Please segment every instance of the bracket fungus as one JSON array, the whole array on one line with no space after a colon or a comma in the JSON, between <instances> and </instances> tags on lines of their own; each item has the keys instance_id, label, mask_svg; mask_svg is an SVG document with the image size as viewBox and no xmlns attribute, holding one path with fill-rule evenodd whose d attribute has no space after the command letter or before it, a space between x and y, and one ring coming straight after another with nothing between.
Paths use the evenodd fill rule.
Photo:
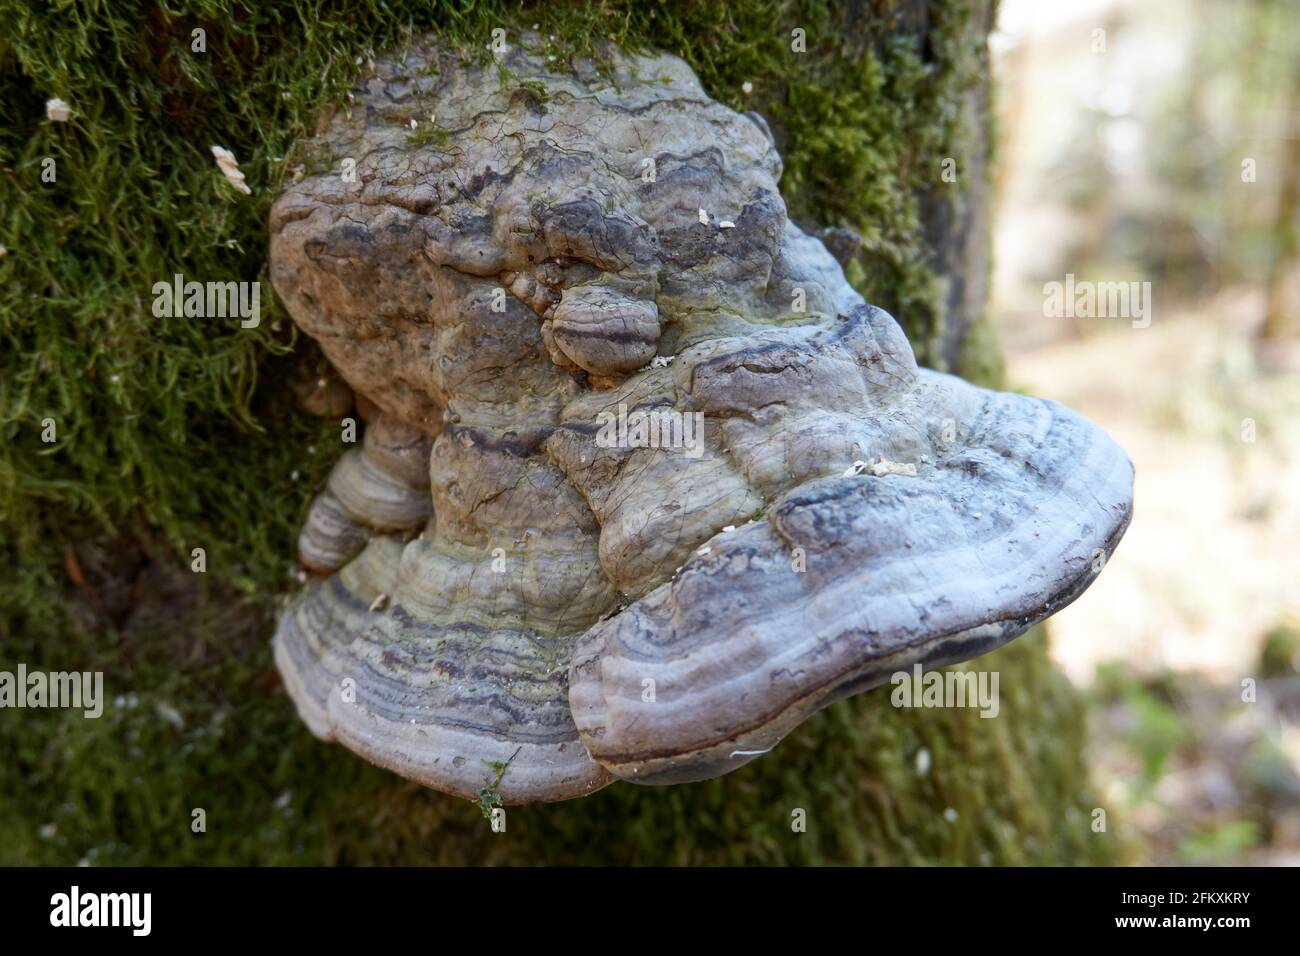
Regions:
<instances>
[{"instance_id":1,"label":"bracket fungus","mask_svg":"<svg viewBox=\"0 0 1300 956\"><path fill-rule=\"evenodd\" d=\"M311 509L298 548L312 577L282 615L273 646L287 687L310 730L422 784L470 799L488 784L505 804L582 796L616 779L662 784L720 776L771 750L796 724L831 702L887 681L893 672L963 661L1000 646L1075 598L1093 579L1131 518L1132 467L1122 450L1086 419L1050 401L989 391L920 366L895 319L860 299L823 243L792 224L777 186L782 164L764 120L714 103L682 60L614 54L606 71L581 61L562 71L519 46L483 67L428 44L387 60L314 140L336 167L290 185L271 212L271 277L288 309L356 393L367 425L362 446L346 450ZM680 447L684 415L703 425L699 455Z\"/></svg>"}]
</instances>

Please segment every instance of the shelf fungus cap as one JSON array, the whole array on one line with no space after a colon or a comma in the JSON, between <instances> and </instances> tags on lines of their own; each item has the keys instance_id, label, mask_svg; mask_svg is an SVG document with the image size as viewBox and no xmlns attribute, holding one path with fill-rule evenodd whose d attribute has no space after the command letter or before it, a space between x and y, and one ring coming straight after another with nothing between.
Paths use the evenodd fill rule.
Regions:
<instances>
[{"instance_id":1,"label":"shelf fungus cap","mask_svg":"<svg viewBox=\"0 0 1300 956\"><path fill-rule=\"evenodd\" d=\"M469 64L428 44L380 62L353 99L307 147L336 163L292 184L271 211L271 277L296 322L315 339L368 414L363 444L345 450L306 518L298 558L314 574L280 617L275 661L310 730L405 776L458 796L521 804L581 796L618 779L657 784L717 777L773 749L798 723L824 706L910 670L968 660L1003 644L1074 599L1098 574L1131 518L1132 467L1122 450L1086 419L1050 401L989 391L920 367L894 318L861 300L824 244L790 222L777 186L782 165L765 123L712 102L680 59L611 54L607 72L582 61L560 73L524 40L503 55L505 71ZM437 120L423 136L409 121Z\"/></svg>"}]
</instances>

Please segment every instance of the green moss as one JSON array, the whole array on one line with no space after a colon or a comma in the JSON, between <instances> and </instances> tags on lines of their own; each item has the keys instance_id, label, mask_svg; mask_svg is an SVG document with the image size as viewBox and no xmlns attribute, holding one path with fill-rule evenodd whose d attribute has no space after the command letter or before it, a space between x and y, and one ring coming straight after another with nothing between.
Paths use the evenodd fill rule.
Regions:
<instances>
[{"instance_id":1,"label":"green moss","mask_svg":"<svg viewBox=\"0 0 1300 956\"><path fill-rule=\"evenodd\" d=\"M503 778L510 764L518 753L518 748L508 761L483 761L483 764L494 774L489 782L477 792L477 804L484 817L490 819L492 810L503 805L499 790Z\"/></svg>"},{"instance_id":2,"label":"green moss","mask_svg":"<svg viewBox=\"0 0 1300 956\"><path fill-rule=\"evenodd\" d=\"M958 366L955 372L963 378L981 386L992 388L1003 388L1005 377L1005 363L996 331L987 316L982 316L969 326L962 340Z\"/></svg>"},{"instance_id":3,"label":"green moss","mask_svg":"<svg viewBox=\"0 0 1300 956\"><path fill-rule=\"evenodd\" d=\"M615 1L540 5L305 0L248 6L223 0L154 4L124 0L94 9L0 0L0 98L6 119L0 136L0 336L0 668L103 670L111 706L99 721L51 710L0 713L0 863L714 862L1103 862L1114 857L1112 840L1089 830L1079 705L1033 637L980 662L1002 670L1003 716L983 721L970 711L897 711L882 692L838 704L804 724L770 756L716 782L662 789L618 785L569 805L511 809L509 833L493 834L473 804L428 792L309 736L278 686L267 643L306 505L340 451L337 422L318 422L296 408L289 382L305 350L266 279L266 216L281 181L307 157L297 143L316 128L319 111L342 98L375 52L429 29L476 56L497 28L537 23L558 60L592 53L605 37L628 49L662 48L684 56L715 98L769 118L786 161L783 189L797 221L857 228L865 246L848 273L860 291L902 319L924 360L943 316L919 209L952 201L937 177L942 157L961 157L960 103L978 45L962 1L926 4L923 39L911 4L877 0L846 11L829 3L770 0L662 5ZM178 273L199 280L261 280L262 324L153 317L151 286ZM233 149L255 193L241 197L222 180L208 149L213 143ZM46 123L43 102L57 95L73 105L71 123ZM192 548L206 549L207 574L190 574ZM790 50L793 28L806 30L807 53ZM44 158L57 161L57 182L41 182ZM58 442L41 441L43 419L55 419ZM193 809L206 810L207 832L191 831ZM807 811L807 832L792 832L791 812ZM920 747L932 754L928 775L915 770ZM206 29L206 53L190 49L196 28Z\"/></svg>"},{"instance_id":4,"label":"green moss","mask_svg":"<svg viewBox=\"0 0 1300 956\"><path fill-rule=\"evenodd\" d=\"M416 131L406 137L407 144L414 147L421 146L436 142L441 143L449 139L450 133L431 124L427 123L417 127Z\"/></svg>"}]
</instances>

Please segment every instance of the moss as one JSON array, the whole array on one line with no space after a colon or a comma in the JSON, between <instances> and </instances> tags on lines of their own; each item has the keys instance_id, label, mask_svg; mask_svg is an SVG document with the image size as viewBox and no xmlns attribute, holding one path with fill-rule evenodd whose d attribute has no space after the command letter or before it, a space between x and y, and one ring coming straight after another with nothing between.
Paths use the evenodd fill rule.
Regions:
<instances>
[{"instance_id":1,"label":"moss","mask_svg":"<svg viewBox=\"0 0 1300 956\"><path fill-rule=\"evenodd\" d=\"M1 0L0 97L7 119L0 136L0 442L0 668L103 670L111 705L99 721L51 710L0 715L0 863L707 862L1106 862L1113 844L1089 830L1079 706L1033 637L982 662L1002 669L1003 716L982 721L971 711L897 711L880 692L836 705L803 725L773 755L719 781L661 790L619 785L571 805L512 809L509 833L493 834L472 804L423 790L310 737L278 686L267 643L305 507L337 455L338 427L296 410L291 385L304 349L266 280L266 219L279 183L306 158L296 145L382 49L429 29L476 56L497 28L538 23L558 59L592 53L605 37L629 49L662 48L684 56L713 96L738 109L759 109L771 121L787 163L783 188L798 221L858 229L865 247L848 272L863 294L902 317L924 360L942 319L941 290L919 209L949 202L936 173L942 156L962 157L961 101L978 43L963 3L866 2L849 11L828 3L751 0L666 6L616 1L540 5L305 0L255 5L209 0L161 5L125 0L95 10ZM153 317L151 286L178 273L196 280L261 280L262 324ZM214 143L233 149L255 193L240 197L221 179L208 149ZM55 95L73 105L71 123L46 123L42 103ZM206 549L207 574L189 572L192 548ZM793 27L807 31L807 53L790 50ZM57 182L41 182L44 158L57 161ZM918 777L916 753L927 747L933 769ZM193 833L191 811L205 808L207 832ZM44 418L57 423L57 443L40 440ZM807 832L790 829L794 809L807 810ZM206 53L190 48L196 28L206 29Z\"/></svg>"},{"instance_id":2,"label":"moss","mask_svg":"<svg viewBox=\"0 0 1300 956\"><path fill-rule=\"evenodd\" d=\"M499 790L503 778L509 766L520 751L517 749L508 761L481 761L492 772L493 776L477 793L477 802L480 810L485 818L491 819L492 810L503 805Z\"/></svg>"},{"instance_id":3,"label":"moss","mask_svg":"<svg viewBox=\"0 0 1300 956\"><path fill-rule=\"evenodd\" d=\"M1005 378L1005 363L996 331L985 314L971 324L963 337L956 374L967 380L985 387L998 388L1003 386Z\"/></svg>"},{"instance_id":4,"label":"moss","mask_svg":"<svg viewBox=\"0 0 1300 956\"><path fill-rule=\"evenodd\" d=\"M417 127L415 132L406 137L407 144L413 147L423 146L434 142L441 143L447 141L450 137L449 131L441 129L431 124L427 124Z\"/></svg>"}]
</instances>

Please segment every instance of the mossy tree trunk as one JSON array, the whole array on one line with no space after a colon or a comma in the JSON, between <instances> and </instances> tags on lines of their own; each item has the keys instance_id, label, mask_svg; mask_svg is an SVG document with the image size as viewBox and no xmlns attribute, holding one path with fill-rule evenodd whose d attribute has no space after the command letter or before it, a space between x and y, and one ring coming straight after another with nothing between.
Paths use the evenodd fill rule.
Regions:
<instances>
[{"instance_id":1,"label":"mossy tree trunk","mask_svg":"<svg viewBox=\"0 0 1300 956\"><path fill-rule=\"evenodd\" d=\"M578 802L508 810L506 833L493 833L475 805L421 789L310 737L277 685L268 645L278 597L288 586L293 534L329 461L320 427L293 406L289 378L306 350L274 304L258 337L169 326L135 304L154 281L173 274L265 273L265 212L294 139L309 130L316 108L347 90L353 65L413 27L477 49L496 27L535 23L580 53L598 32L630 47L656 46L687 58L712 95L736 109L758 109L772 122L787 169L782 185L795 220L812 227L850 227L864 240L847 272L864 296L898 316L924 362L994 384L1000 375L997 348L981 319L987 266L988 0L861 2L831 12L816 4L749 1L664 8L629 2L513 10L486 2L455 18L439 5L344 3L303 12L169 15L147 5L125 9L97 29L10 10L15 39L0 59L5 108L37 117L2 134L5 189L7 269L26 291L4 297L4 450L0 470L6 580L0 587L0 666L104 671L109 704L101 720L50 710L0 722L0 743L11 755L0 776L0 862L155 862L1102 863L1116 858L1115 835L1097 831L1083 759L1084 717L1079 697L1049 662L1041 631L966 667L999 672L1000 712L987 720L975 709L895 709L888 687L836 705L804 723L770 755L716 781L661 789L619 784ZM256 192L245 204L222 191L206 148L212 141L234 148ZM50 152L65 164L63 192L15 186ZM59 94L84 112L66 131L39 125L42 100ZM43 415L58 418L71 443L50 450L36 438ZM54 289L74 305L33 307L26 294ZM207 548L207 574L190 573L193 546ZM208 53L190 51L192 29L208 29ZM119 233L129 228L134 254L124 257ZM805 31L805 53L791 46L795 29ZM202 807L207 831L191 824Z\"/></svg>"}]
</instances>

